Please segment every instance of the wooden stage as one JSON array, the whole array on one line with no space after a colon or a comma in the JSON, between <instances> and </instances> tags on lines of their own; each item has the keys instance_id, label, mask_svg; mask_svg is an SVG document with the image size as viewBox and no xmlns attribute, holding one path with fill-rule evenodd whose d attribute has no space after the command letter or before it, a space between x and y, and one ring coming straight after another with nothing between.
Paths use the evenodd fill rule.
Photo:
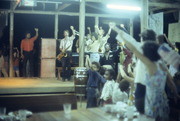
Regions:
<instances>
[{"instance_id":1,"label":"wooden stage","mask_svg":"<svg viewBox=\"0 0 180 121\"><path fill-rule=\"evenodd\" d=\"M36 112L49 111L62 110L62 105L65 103L70 103L72 104L72 108L75 109L77 108L77 101L74 86L74 82L72 81L67 82L63 82L59 80L51 78L0 78L0 107L6 107L8 111L11 111L21 109L27 109L31 111Z\"/></svg>"},{"instance_id":2,"label":"wooden stage","mask_svg":"<svg viewBox=\"0 0 180 121\"><path fill-rule=\"evenodd\" d=\"M73 81L65 82L58 80L55 78L36 78L0 78L0 94L18 94L41 93L63 93L74 92L74 83Z\"/></svg>"}]
</instances>

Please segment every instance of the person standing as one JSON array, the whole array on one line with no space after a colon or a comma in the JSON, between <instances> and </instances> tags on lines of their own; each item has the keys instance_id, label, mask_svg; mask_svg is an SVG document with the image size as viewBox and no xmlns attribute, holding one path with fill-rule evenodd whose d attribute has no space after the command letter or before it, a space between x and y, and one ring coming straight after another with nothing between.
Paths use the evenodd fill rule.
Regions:
<instances>
[{"instance_id":1,"label":"person standing","mask_svg":"<svg viewBox=\"0 0 180 121\"><path fill-rule=\"evenodd\" d=\"M31 38L31 34L29 33L30 32L26 33L25 37L27 37L21 41L21 56L23 59L23 76L26 77L27 77L26 68L27 63L29 60L30 67L29 65L30 71L30 77L33 77L33 52L34 42L38 37L39 33L38 35L38 28L33 29L36 31L36 35L35 36Z\"/></svg>"},{"instance_id":2,"label":"person standing","mask_svg":"<svg viewBox=\"0 0 180 121\"><path fill-rule=\"evenodd\" d=\"M3 58L2 50L0 50L0 78L1 76L1 71L4 77L8 77L8 75L5 68L5 64L4 57Z\"/></svg>"},{"instance_id":3,"label":"person standing","mask_svg":"<svg viewBox=\"0 0 180 121\"><path fill-rule=\"evenodd\" d=\"M61 60L62 64L62 72L64 76L63 77L63 81L66 80L70 80L71 74L71 62L70 64L72 52L73 41L75 38L75 31L73 26L70 26L70 28L72 31L72 36L69 36L69 31L67 30L64 31L64 38L60 40L60 46L59 48L62 53L65 53L66 57L65 55Z\"/></svg>"}]
</instances>

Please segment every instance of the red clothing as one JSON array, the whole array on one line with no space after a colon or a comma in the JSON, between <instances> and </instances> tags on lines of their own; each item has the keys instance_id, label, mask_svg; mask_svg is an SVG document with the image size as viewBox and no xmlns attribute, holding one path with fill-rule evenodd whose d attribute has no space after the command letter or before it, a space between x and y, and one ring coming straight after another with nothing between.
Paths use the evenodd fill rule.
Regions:
<instances>
[{"instance_id":1,"label":"red clothing","mask_svg":"<svg viewBox=\"0 0 180 121\"><path fill-rule=\"evenodd\" d=\"M19 59L17 58L15 58L13 62L13 66L19 66Z\"/></svg>"},{"instance_id":2,"label":"red clothing","mask_svg":"<svg viewBox=\"0 0 180 121\"><path fill-rule=\"evenodd\" d=\"M129 50L124 48L123 50L125 55L126 55L126 57L123 63L124 67L124 70L127 72L128 65L131 63L132 63L132 54Z\"/></svg>"},{"instance_id":3,"label":"red clothing","mask_svg":"<svg viewBox=\"0 0 180 121\"><path fill-rule=\"evenodd\" d=\"M21 42L21 49L23 49L23 51L27 51L28 52L32 51L34 46L34 42L37 38L39 36L35 36L29 39L23 39Z\"/></svg>"}]
</instances>

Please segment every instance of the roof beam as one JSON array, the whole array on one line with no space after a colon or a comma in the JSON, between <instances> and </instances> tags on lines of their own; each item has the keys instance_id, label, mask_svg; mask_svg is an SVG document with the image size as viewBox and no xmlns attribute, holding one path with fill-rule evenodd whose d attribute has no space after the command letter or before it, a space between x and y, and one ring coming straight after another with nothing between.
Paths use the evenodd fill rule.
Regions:
<instances>
[{"instance_id":1,"label":"roof beam","mask_svg":"<svg viewBox=\"0 0 180 121\"><path fill-rule=\"evenodd\" d=\"M101 11L106 12L106 11L98 7L94 6L90 4L87 4L85 5L94 9L100 10Z\"/></svg>"},{"instance_id":2,"label":"roof beam","mask_svg":"<svg viewBox=\"0 0 180 121\"><path fill-rule=\"evenodd\" d=\"M168 8L173 8L180 9L180 4L178 3L170 3L156 2L149 2L149 6L152 7ZM112 1L108 0L86 0L86 2L94 2L98 3L96 2L101 3L106 3L104 4L111 2L111 3L115 2L119 3L117 2L123 2L123 0L110 0ZM128 0L125 2L131 2L129 1L135 2L132 0ZM139 4L141 3L137 1L136 3L140 3Z\"/></svg>"},{"instance_id":3,"label":"roof beam","mask_svg":"<svg viewBox=\"0 0 180 121\"><path fill-rule=\"evenodd\" d=\"M151 7L155 7L166 8L173 8L180 9L180 4L176 3L178 4L173 3L169 3L155 2L149 2L149 6Z\"/></svg>"},{"instance_id":4,"label":"roof beam","mask_svg":"<svg viewBox=\"0 0 180 121\"><path fill-rule=\"evenodd\" d=\"M72 4L64 4L60 6L59 7L57 10L57 11L61 11L66 8L70 6Z\"/></svg>"},{"instance_id":5,"label":"roof beam","mask_svg":"<svg viewBox=\"0 0 180 121\"><path fill-rule=\"evenodd\" d=\"M15 11L4 9L0 9L0 11L5 11L11 13L9 12L13 12L17 14L38 14L49 15L53 15L57 14L60 15L75 16L79 16L79 12L62 12L46 11L42 11L26 10L15 10ZM123 14L119 14L117 17L117 14L99 14L89 13L85 13L85 16L89 17L93 17L97 16L97 17L112 18L124 18L128 19L134 17L132 16L127 15Z\"/></svg>"}]
</instances>

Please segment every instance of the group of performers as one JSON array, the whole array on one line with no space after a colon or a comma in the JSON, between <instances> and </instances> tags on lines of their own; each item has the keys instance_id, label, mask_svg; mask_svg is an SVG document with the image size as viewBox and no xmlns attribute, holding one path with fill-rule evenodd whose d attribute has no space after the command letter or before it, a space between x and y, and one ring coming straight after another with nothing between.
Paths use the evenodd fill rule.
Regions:
<instances>
[{"instance_id":1,"label":"group of performers","mask_svg":"<svg viewBox=\"0 0 180 121\"><path fill-rule=\"evenodd\" d=\"M110 37L111 29L110 27L106 35L105 32L102 28L102 27L95 26L94 29L96 31L92 32L90 27L87 27L89 33L86 35L84 39L85 43L85 55L89 55L90 57L91 62L96 61L94 62L99 62L100 64L106 68L111 68L115 69L116 64L116 60L119 60L119 53L121 49L121 48L116 49L118 50L112 51L111 52L111 47L110 43L107 42ZM72 25L71 27L70 25L71 32L72 30L72 34L70 37L69 32L70 31L66 30L64 32L64 37L63 39L59 39L60 43L59 50L60 48L60 53L57 57L57 59L61 61L62 65L62 79L63 81L68 80L70 80L71 74L71 66L72 50L73 43L77 34L77 32ZM79 40L76 41L77 53L79 52L83 45L80 45L79 47Z\"/></svg>"}]
</instances>

